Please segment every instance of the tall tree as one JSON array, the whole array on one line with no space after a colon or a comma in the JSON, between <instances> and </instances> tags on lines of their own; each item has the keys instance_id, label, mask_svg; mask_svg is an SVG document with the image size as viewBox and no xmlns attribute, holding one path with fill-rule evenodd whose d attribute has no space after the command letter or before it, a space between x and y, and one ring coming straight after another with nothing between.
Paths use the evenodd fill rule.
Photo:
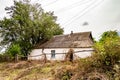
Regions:
<instances>
[{"instance_id":1,"label":"tall tree","mask_svg":"<svg viewBox=\"0 0 120 80\"><path fill-rule=\"evenodd\" d=\"M107 38L115 39L116 38L120 36L118 35L117 31L107 31L105 32L101 35L100 43L101 42L105 42Z\"/></svg>"},{"instance_id":2,"label":"tall tree","mask_svg":"<svg viewBox=\"0 0 120 80\"><path fill-rule=\"evenodd\" d=\"M37 43L41 43L46 41L50 39L53 35L56 35L63 34L63 30L56 22L57 17L55 16L54 16L53 12L44 12L44 11L38 3L34 4L29 4L31 3L27 0L23 0L25 1L18 1L20 2L14 1L14 6L4 8L7 12L7 13L11 15L11 17L10 19L4 18L4 20L0 21L1 32L3 39L2 43L7 44L11 44L9 45L15 44L19 44L19 45L21 48L21 53L24 53L22 54L27 55L33 46L37 44Z\"/></svg>"}]
</instances>

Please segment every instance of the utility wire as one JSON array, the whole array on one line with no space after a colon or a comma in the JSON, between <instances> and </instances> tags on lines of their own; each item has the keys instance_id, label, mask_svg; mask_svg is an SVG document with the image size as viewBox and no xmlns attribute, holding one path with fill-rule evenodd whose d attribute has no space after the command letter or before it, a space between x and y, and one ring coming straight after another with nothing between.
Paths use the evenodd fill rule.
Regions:
<instances>
[{"instance_id":1,"label":"utility wire","mask_svg":"<svg viewBox=\"0 0 120 80\"><path fill-rule=\"evenodd\" d=\"M82 12L86 11L86 9L88 9L91 5L96 3L96 1L94 0L95 1L91 3L86 7L80 11L74 16L69 20L69 22L68 21L63 24L65 25L71 22L75 19L74 18L78 17Z\"/></svg>"},{"instance_id":2,"label":"utility wire","mask_svg":"<svg viewBox=\"0 0 120 80\"><path fill-rule=\"evenodd\" d=\"M104 1L104 0L102 0L98 3L97 4L95 3L95 5L89 9L88 9L90 7L90 5L92 5L95 2L92 3L82 10L83 13L81 15L79 13L81 13L81 11L77 14L77 18L76 15L71 18L71 21L68 22L62 25L66 25L79 19L78 18L80 18L85 15L86 13L92 9L92 10L101 4L100 3L102 3L102 1ZM84 12L84 11L86 11ZM87 10L88 9L88 10ZM86 10L87 10L87 11ZM79 15L80 15L80 16ZM76 18L75 18L76 17Z\"/></svg>"},{"instance_id":3,"label":"utility wire","mask_svg":"<svg viewBox=\"0 0 120 80\"><path fill-rule=\"evenodd\" d=\"M88 13L86 12L89 12L92 8L92 10L99 6L103 1L103 0L100 1L100 2L96 4L88 10L82 14L82 15L77 18L77 19L81 17L86 14Z\"/></svg>"},{"instance_id":4,"label":"utility wire","mask_svg":"<svg viewBox=\"0 0 120 80\"><path fill-rule=\"evenodd\" d=\"M65 12L66 11L82 5L88 3L90 0L88 0L86 1L86 0L82 0L72 4L68 6L60 9L56 11L55 11L57 13ZM88 1L88 2L87 2Z\"/></svg>"},{"instance_id":5,"label":"utility wire","mask_svg":"<svg viewBox=\"0 0 120 80\"><path fill-rule=\"evenodd\" d=\"M72 23L72 20L74 23L74 19L80 15L81 13L82 12L83 12L87 9L92 5L96 3L96 2L97 1L93 0L92 3L88 4L90 5L86 5L88 6L84 8L80 11L79 11L77 15L73 16L70 20L66 21L63 25L67 26L65 25Z\"/></svg>"},{"instance_id":6,"label":"utility wire","mask_svg":"<svg viewBox=\"0 0 120 80\"><path fill-rule=\"evenodd\" d=\"M42 6L45 7L53 4L57 2L59 0L54 0L56 1L53 1L45 5Z\"/></svg>"},{"instance_id":7,"label":"utility wire","mask_svg":"<svg viewBox=\"0 0 120 80\"><path fill-rule=\"evenodd\" d=\"M34 3L38 3L36 2L40 1L42 0L35 0Z\"/></svg>"}]
</instances>

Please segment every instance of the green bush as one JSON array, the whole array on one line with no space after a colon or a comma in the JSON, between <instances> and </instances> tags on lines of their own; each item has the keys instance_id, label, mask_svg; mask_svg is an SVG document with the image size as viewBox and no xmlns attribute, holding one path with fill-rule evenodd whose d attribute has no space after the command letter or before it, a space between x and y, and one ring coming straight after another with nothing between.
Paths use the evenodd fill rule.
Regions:
<instances>
[{"instance_id":1,"label":"green bush","mask_svg":"<svg viewBox=\"0 0 120 80\"><path fill-rule=\"evenodd\" d=\"M0 62L9 62L13 60L13 58L8 54L0 54Z\"/></svg>"},{"instance_id":2,"label":"green bush","mask_svg":"<svg viewBox=\"0 0 120 80\"><path fill-rule=\"evenodd\" d=\"M102 65L103 66L114 66L114 64L118 63L120 60L120 38L113 38L115 39L111 38L105 38L107 39L103 42L105 43L99 43L101 42L96 43L94 47L95 47L96 53L95 51L95 55L97 55L97 59L96 57L97 61L99 61Z\"/></svg>"},{"instance_id":3,"label":"green bush","mask_svg":"<svg viewBox=\"0 0 120 80\"><path fill-rule=\"evenodd\" d=\"M73 74L73 68L72 70L71 66L64 66L66 67L61 67L58 69L56 69L55 73L54 71L55 79L56 80L70 80Z\"/></svg>"},{"instance_id":4,"label":"green bush","mask_svg":"<svg viewBox=\"0 0 120 80\"><path fill-rule=\"evenodd\" d=\"M98 68L102 70L102 72L103 72L112 80L118 80L120 79L119 75L120 77L120 70L115 68L115 65L120 65L120 37L115 33L117 32L112 32L112 35L111 32L112 31L108 32L102 35L102 39L99 40L101 41L96 42L94 46L95 52L94 52L92 57L93 61L92 65L96 67L94 68Z\"/></svg>"},{"instance_id":5,"label":"green bush","mask_svg":"<svg viewBox=\"0 0 120 80\"><path fill-rule=\"evenodd\" d=\"M17 44L12 44L8 49L6 53L7 54L8 54L14 57L17 53L18 54L20 55L21 51L21 49L19 45Z\"/></svg>"},{"instance_id":6,"label":"green bush","mask_svg":"<svg viewBox=\"0 0 120 80\"><path fill-rule=\"evenodd\" d=\"M19 55L21 55L21 49L19 45L17 44L12 44L6 51L5 53L1 54L0 55L0 62L8 61L12 61L15 60L15 56L18 54Z\"/></svg>"}]
</instances>

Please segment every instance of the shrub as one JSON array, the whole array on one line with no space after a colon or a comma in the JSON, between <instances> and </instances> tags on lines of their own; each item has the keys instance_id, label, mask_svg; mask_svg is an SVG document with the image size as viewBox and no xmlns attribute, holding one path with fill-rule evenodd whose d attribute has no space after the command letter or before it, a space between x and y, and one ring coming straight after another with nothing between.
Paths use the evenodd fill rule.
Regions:
<instances>
[{"instance_id":1,"label":"shrub","mask_svg":"<svg viewBox=\"0 0 120 80\"><path fill-rule=\"evenodd\" d=\"M56 70L55 72L54 70L55 80L70 80L73 74L73 70L71 66L64 66L66 67L61 67L57 69Z\"/></svg>"},{"instance_id":2,"label":"shrub","mask_svg":"<svg viewBox=\"0 0 120 80\"><path fill-rule=\"evenodd\" d=\"M95 47L94 45L96 52L94 53L98 55L96 56L99 56L97 60L97 61L101 62L102 66L104 65L105 66L112 66L117 63L119 62L120 58L120 38L110 39L112 38L106 38L105 43L104 41L104 45L103 43L99 43L99 42L95 44Z\"/></svg>"},{"instance_id":3,"label":"shrub","mask_svg":"<svg viewBox=\"0 0 120 80\"><path fill-rule=\"evenodd\" d=\"M19 45L17 44L12 44L8 49L6 53L7 54L8 54L14 57L16 54L20 54L21 53L21 49Z\"/></svg>"},{"instance_id":4,"label":"shrub","mask_svg":"<svg viewBox=\"0 0 120 80\"><path fill-rule=\"evenodd\" d=\"M8 54L0 54L0 62L8 62L9 60L9 62L13 60L13 58Z\"/></svg>"}]
</instances>

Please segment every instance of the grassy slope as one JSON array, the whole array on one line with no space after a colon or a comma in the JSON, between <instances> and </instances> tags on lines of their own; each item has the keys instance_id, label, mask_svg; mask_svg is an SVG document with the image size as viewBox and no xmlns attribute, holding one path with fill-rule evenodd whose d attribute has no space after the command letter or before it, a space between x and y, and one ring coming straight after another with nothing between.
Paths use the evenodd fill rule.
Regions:
<instances>
[{"instance_id":1,"label":"grassy slope","mask_svg":"<svg viewBox=\"0 0 120 80\"><path fill-rule=\"evenodd\" d=\"M74 61L73 63L69 62L65 62L55 61L45 63L45 64L39 61L23 61L16 63L0 63L0 80L86 80L87 77L87 80L116 80L120 80L120 65L119 63L114 66L116 67L111 68L111 66L109 71L108 68L110 67L103 66L99 67L97 66L93 66L93 63L95 63L95 61L92 61L88 60L89 58L87 60L86 59ZM92 58L90 58L90 59L94 59Z\"/></svg>"},{"instance_id":2,"label":"grassy slope","mask_svg":"<svg viewBox=\"0 0 120 80\"><path fill-rule=\"evenodd\" d=\"M55 69L59 69L60 67L69 66L73 64L71 63L67 63L59 62L55 61L57 62L49 62L45 64L41 63L43 62L35 61L21 61L23 62L13 63L0 63L0 80L19 80L17 79L24 80L53 80L53 76L54 78L53 74L55 70Z\"/></svg>"}]
</instances>

